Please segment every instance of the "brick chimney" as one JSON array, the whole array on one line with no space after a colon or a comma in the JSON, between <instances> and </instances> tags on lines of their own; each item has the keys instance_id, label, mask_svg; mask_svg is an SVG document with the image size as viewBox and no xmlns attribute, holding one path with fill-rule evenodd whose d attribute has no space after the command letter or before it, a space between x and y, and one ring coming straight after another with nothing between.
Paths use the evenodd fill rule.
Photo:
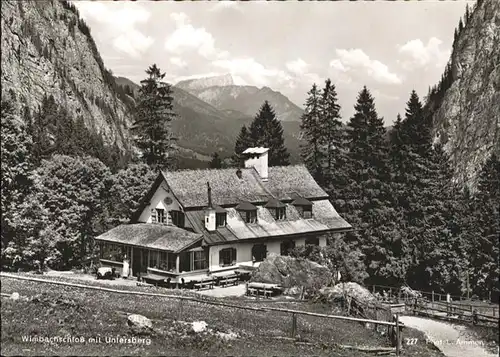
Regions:
<instances>
[{"instance_id":1,"label":"brick chimney","mask_svg":"<svg viewBox=\"0 0 500 357\"><path fill-rule=\"evenodd\" d=\"M246 159L244 163L245 168L254 167L261 177L262 181L268 181L268 153L269 149L262 147L256 147L252 148L249 148L242 152L245 155Z\"/></svg>"},{"instance_id":2,"label":"brick chimney","mask_svg":"<svg viewBox=\"0 0 500 357\"><path fill-rule=\"evenodd\" d=\"M214 207L213 206L212 200L211 189L209 182L207 182L207 192L208 204L206 208L205 209L205 218L204 216L205 222L204 220L205 228L209 231L215 231L216 229L216 211Z\"/></svg>"}]
</instances>

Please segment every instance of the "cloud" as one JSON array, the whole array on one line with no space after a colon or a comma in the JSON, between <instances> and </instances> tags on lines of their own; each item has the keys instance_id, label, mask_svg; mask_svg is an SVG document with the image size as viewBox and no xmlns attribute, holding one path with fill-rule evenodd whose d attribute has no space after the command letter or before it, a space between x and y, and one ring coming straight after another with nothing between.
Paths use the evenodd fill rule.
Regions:
<instances>
[{"instance_id":1,"label":"cloud","mask_svg":"<svg viewBox=\"0 0 500 357\"><path fill-rule=\"evenodd\" d=\"M286 64L286 68L292 73L298 75L304 74L305 73L308 66L309 66L305 61L300 58L296 59L297 60L287 62Z\"/></svg>"},{"instance_id":2,"label":"cloud","mask_svg":"<svg viewBox=\"0 0 500 357\"><path fill-rule=\"evenodd\" d=\"M182 58L176 57L171 57L169 62L178 67L185 67L187 64Z\"/></svg>"},{"instance_id":3,"label":"cloud","mask_svg":"<svg viewBox=\"0 0 500 357\"><path fill-rule=\"evenodd\" d=\"M330 61L330 67L341 76L342 73L347 74L356 71L362 71L376 81L385 84L399 84L403 82L397 74L393 73L389 70L388 66L377 60L370 59L370 58L362 49L337 49L336 52L337 58ZM343 75L344 79L347 80L347 76Z\"/></svg>"},{"instance_id":4,"label":"cloud","mask_svg":"<svg viewBox=\"0 0 500 357\"><path fill-rule=\"evenodd\" d=\"M441 68L446 64L450 56L450 50L443 50L439 47L444 43L439 39L435 37L431 37L428 41L426 45L419 39L410 40L402 46L398 46L398 52L409 59L407 60L399 61L405 69L410 70L417 68L425 67L432 63L434 63L436 67Z\"/></svg>"},{"instance_id":5,"label":"cloud","mask_svg":"<svg viewBox=\"0 0 500 357\"><path fill-rule=\"evenodd\" d=\"M153 38L145 35L135 27L139 24L147 23L152 14L142 6L135 3L119 4L121 3L111 3L105 4L98 2L74 2L83 18L88 19L90 18L104 25L107 33L112 39L113 46L120 51L125 53L132 57L137 58L149 48L154 42Z\"/></svg>"},{"instance_id":6,"label":"cloud","mask_svg":"<svg viewBox=\"0 0 500 357\"><path fill-rule=\"evenodd\" d=\"M239 6L239 2L237 1L223 0L221 0L216 2L216 4L208 11L215 11L213 12L223 11L229 9L236 10L241 12L243 11L241 7Z\"/></svg>"},{"instance_id":7,"label":"cloud","mask_svg":"<svg viewBox=\"0 0 500 357\"><path fill-rule=\"evenodd\" d=\"M227 57L228 53L227 51L221 51L215 47L215 40L211 33L207 32L204 28L196 28L189 23L189 17L184 13L173 13L170 15L176 24L176 30L165 40L165 49L170 53L180 55L193 50L206 59L214 59Z\"/></svg>"},{"instance_id":8,"label":"cloud","mask_svg":"<svg viewBox=\"0 0 500 357\"><path fill-rule=\"evenodd\" d=\"M267 67L256 61L254 58L248 57L244 58L240 58L216 60L212 62L213 66L223 69L235 76L239 77L244 81L257 86L269 86L272 79L274 83L284 83L292 80L291 76L284 71Z\"/></svg>"}]
</instances>

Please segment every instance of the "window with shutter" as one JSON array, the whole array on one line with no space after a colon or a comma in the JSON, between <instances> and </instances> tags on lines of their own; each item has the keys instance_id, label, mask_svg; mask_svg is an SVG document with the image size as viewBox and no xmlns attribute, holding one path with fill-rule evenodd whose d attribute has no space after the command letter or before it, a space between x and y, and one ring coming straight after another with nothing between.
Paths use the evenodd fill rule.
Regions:
<instances>
[{"instance_id":1,"label":"window with shutter","mask_svg":"<svg viewBox=\"0 0 500 357\"><path fill-rule=\"evenodd\" d=\"M234 265L236 262L236 249L234 248L224 248L226 249L222 249L219 253L219 263L221 266L225 266Z\"/></svg>"},{"instance_id":2,"label":"window with shutter","mask_svg":"<svg viewBox=\"0 0 500 357\"><path fill-rule=\"evenodd\" d=\"M152 223L156 223L157 221L156 213L156 209L151 209L151 219Z\"/></svg>"}]
</instances>

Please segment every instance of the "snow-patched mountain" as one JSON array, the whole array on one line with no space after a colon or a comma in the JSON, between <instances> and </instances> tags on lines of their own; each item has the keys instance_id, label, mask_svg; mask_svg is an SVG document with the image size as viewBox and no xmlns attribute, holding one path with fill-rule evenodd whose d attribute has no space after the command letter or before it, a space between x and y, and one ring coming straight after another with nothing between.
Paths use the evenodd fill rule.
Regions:
<instances>
[{"instance_id":1,"label":"snow-patched mountain","mask_svg":"<svg viewBox=\"0 0 500 357\"><path fill-rule=\"evenodd\" d=\"M216 77L211 77L179 82L175 87L180 88L198 97L198 98L220 110L226 110L237 111L253 117L255 116L266 99L274 109L280 121L299 121L304 111L281 93L268 87L259 88L255 86L228 84L220 84L223 82L232 82L231 75ZM210 86L208 84L218 82L218 84Z\"/></svg>"},{"instance_id":2,"label":"snow-patched mountain","mask_svg":"<svg viewBox=\"0 0 500 357\"><path fill-rule=\"evenodd\" d=\"M184 80L177 83L175 86L189 92L203 90L210 87L217 86L227 86L235 84L231 75L232 74L226 74L224 75L199 78Z\"/></svg>"}]
</instances>

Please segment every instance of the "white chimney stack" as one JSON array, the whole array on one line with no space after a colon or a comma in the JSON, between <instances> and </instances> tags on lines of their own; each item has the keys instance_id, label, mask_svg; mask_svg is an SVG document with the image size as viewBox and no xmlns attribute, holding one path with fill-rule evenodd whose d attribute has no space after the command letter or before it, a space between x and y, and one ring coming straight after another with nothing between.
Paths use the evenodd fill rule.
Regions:
<instances>
[{"instance_id":1,"label":"white chimney stack","mask_svg":"<svg viewBox=\"0 0 500 357\"><path fill-rule=\"evenodd\" d=\"M216 211L214 207L213 206L212 200L211 189L209 182L207 182L207 192L208 204L206 209L205 207L205 228L209 231L215 231L216 229Z\"/></svg>"},{"instance_id":2,"label":"white chimney stack","mask_svg":"<svg viewBox=\"0 0 500 357\"><path fill-rule=\"evenodd\" d=\"M245 161L245 168L254 167L257 171L261 177L262 181L268 181L268 153L269 149L262 147L257 147L253 148L249 148L242 152L248 157Z\"/></svg>"}]
</instances>

